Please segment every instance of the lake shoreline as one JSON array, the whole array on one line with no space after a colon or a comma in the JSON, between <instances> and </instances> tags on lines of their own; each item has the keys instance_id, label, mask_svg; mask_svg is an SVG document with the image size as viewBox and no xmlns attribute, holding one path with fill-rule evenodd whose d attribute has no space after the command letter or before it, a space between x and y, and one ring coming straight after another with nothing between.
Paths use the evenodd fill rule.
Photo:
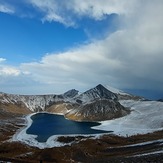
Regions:
<instances>
[{"instance_id":1,"label":"lake shoreline","mask_svg":"<svg viewBox=\"0 0 163 163\"><path fill-rule=\"evenodd\" d=\"M123 137L127 137L135 135L141 135L154 132L163 130L163 126L161 125L162 119L163 107L163 103L159 102L151 101L152 102L140 101L136 101L130 100L124 101L123 100L119 102L126 107L131 107L132 111L129 115L119 118L111 120L105 121L100 121L101 125L93 127L92 128L94 129L106 131L113 131L111 134L117 135ZM46 143L38 143L35 139L36 136L32 135L27 135L24 131L24 129L21 129L22 131L17 132L14 137L14 140L23 142L31 146L34 146L42 149L45 148L50 148L58 146L63 146L68 144L64 144L57 141L58 137L62 136L66 136L64 135L54 135L49 138ZM30 115L28 115L27 118L28 122L27 126L31 125L30 124ZM100 134L96 134L95 133L94 138L99 137ZM28 139L26 141L24 137ZM154 116L151 116L151 112L152 114ZM153 117L151 118L149 120L149 117ZM47 113L50 114L54 114L52 113ZM32 114L36 114L38 113L34 113ZM91 135L87 135L85 136L89 136ZM152 109L155 108L155 110ZM24 128L27 129L27 127ZM65 135L68 136L70 135ZM76 136L78 135L73 135Z\"/></svg>"},{"instance_id":2,"label":"lake shoreline","mask_svg":"<svg viewBox=\"0 0 163 163\"><path fill-rule=\"evenodd\" d=\"M98 137L103 135L107 133L88 134L77 134L57 135L53 135L48 138L46 142L39 142L36 140L37 136L38 135L34 135L28 134L26 133L27 129L32 125L33 121L31 117L37 114L42 113L50 114L55 115L62 115L64 118L64 115L62 114L57 114L46 112L36 112L38 113L33 113L28 115L24 118L25 120L25 126L22 128L21 128L15 133L10 141L18 141L34 147L36 147L40 149L51 148L55 147L59 147L67 145L71 145L71 143L62 143L56 140L60 137L75 137L79 136L88 137L98 138Z\"/></svg>"}]
</instances>

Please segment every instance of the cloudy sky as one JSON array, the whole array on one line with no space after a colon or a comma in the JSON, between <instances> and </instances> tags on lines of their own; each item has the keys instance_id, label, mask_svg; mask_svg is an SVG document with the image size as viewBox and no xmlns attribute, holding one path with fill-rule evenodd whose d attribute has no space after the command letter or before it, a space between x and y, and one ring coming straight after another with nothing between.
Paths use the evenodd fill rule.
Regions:
<instances>
[{"instance_id":1,"label":"cloudy sky","mask_svg":"<svg viewBox=\"0 0 163 163\"><path fill-rule=\"evenodd\" d=\"M163 77L162 73L163 67L163 8L163 0L67 0L20 0L0 0L0 91L3 92L21 94L35 94L58 93L62 93L70 89L75 88L82 91L95 86L100 83L104 85L109 85L124 90L128 90L148 96L155 97L159 95L163 95Z\"/></svg>"}]
</instances>

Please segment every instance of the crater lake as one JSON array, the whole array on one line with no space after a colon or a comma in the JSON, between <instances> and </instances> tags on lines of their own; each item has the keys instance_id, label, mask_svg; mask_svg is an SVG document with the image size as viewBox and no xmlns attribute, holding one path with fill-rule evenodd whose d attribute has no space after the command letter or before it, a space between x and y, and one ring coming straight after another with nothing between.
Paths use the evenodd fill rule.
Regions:
<instances>
[{"instance_id":1,"label":"crater lake","mask_svg":"<svg viewBox=\"0 0 163 163\"><path fill-rule=\"evenodd\" d=\"M32 121L33 121L31 125L27 130L26 133L29 134L35 135L37 136L36 140L39 142L46 142L48 138L54 135L77 135L81 134L85 135L96 134L104 133L108 133L108 131L106 131L91 129L91 127L92 127L100 125L100 123L94 122L80 122L68 120L63 117L65 116L52 114L46 113L38 113L31 116Z\"/></svg>"}]
</instances>

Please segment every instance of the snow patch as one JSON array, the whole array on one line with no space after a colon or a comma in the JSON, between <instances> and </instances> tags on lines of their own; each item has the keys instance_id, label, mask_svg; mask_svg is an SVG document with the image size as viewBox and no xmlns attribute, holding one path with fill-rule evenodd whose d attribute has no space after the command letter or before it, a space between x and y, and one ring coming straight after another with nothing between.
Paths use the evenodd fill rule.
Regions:
<instances>
[{"instance_id":1,"label":"snow patch","mask_svg":"<svg viewBox=\"0 0 163 163\"><path fill-rule=\"evenodd\" d=\"M130 107L132 111L131 112L129 115L116 119L112 120L104 121L100 122L103 124L91 128L95 129L109 131L113 131L113 135L114 134L122 136L129 136L139 134L144 134L149 133L160 130L163 130L163 117L162 119L163 111L163 104L162 102L152 101L140 101L128 100L124 100L119 102L126 107Z\"/></svg>"},{"instance_id":2,"label":"snow patch","mask_svg":"<svg viewBox=\"0 0 163 163\"><path fill-rule=\"evenodd\" d=\"M127 93L126 93L121 90L114 88L108 85L105 85L105 88L114 93L122 95L131 95Z\"/></svg>"}]
</instances>

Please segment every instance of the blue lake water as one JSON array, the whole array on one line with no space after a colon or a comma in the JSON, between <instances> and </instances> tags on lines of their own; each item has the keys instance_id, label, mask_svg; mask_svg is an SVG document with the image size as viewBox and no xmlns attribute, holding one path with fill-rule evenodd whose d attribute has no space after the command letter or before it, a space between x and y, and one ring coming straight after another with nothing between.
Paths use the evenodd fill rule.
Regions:
<instances>
[{"instance_id":1,"label":"blue lake water","mask_svg":"<svg viewBox=\"0 0 163 163\"><path fill-rule=\"evenodd\" d=\"M108 133L108 131L103 131L99 130L91 129L91 127L100 125L99 123L93 122L78 122L65 119L64 116L45 113L39 113L34 115L30 118L34 121L33 122L29 128L26 130L27 134L31 134L39 136L36 139L37 141L42 142L46 142L46 141L50 136L55 135L64 135L87 134L91 134L104 133Z\"/></svg>"}]
</instances>

